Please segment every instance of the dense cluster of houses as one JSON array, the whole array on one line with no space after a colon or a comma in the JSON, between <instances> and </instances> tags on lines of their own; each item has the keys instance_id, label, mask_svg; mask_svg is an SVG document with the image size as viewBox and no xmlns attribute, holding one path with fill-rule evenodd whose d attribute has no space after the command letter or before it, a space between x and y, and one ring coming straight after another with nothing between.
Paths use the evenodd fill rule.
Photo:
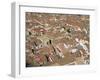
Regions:
<instances>
[{"instance_id":1,"label":"dense cluster of houses","mask_svg":"<svg viewBox=\"0 0 100 80\"><path fill-rule=\"evenodd\" d=\"M90 63L89 44L89 16L87 15L74 15L62 14L58 14L40 13L35 13L27 12L26 15L26 65L27 67L42 66L62 65L83 64L89 64Z\"/></svg>"}]
</instances>

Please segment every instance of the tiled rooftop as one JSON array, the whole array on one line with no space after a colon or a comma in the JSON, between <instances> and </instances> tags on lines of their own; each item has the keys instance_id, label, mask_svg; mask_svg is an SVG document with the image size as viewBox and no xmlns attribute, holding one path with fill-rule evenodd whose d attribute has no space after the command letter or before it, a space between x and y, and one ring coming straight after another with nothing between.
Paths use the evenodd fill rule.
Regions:
<instances>
[{"instance_id":1,"label":"tiled rooftop","mask_svg":"<svg viewBox=\"0 0 100 80\"><path fill-rule=\"evenodd\" d=\"M70 14L64 14L46 13L42 13L26 12L25 16L26 18L26 53L26 65L27 67L50 66L70 65L78 65L85 64L83 65L90 64L89 44L89 25L89 15Z\"/></svg>"}]
</instances>

